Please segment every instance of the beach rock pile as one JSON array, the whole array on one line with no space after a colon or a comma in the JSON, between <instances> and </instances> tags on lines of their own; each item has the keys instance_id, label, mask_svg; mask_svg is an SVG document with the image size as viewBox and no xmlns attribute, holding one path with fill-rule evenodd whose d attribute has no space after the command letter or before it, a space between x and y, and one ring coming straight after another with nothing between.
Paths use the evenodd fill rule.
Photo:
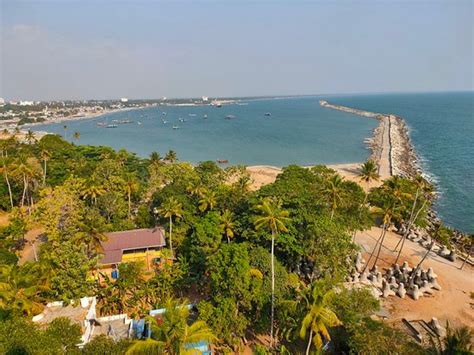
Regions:
<instances>
[{"instance_id":1,"label":"beach rock pile","mask_svg":"<svg viewBox=\"0 0 474 355\"><path fill-rule=\"evenodd\" d=\"M438 244L432 239L426 229L418 228L411 228L408 234L407 239L413 242L417 243L426 249L432 248L431 251L452 262L456 261L456 254L454 250L450 249L446 246ZM406 227L403 225L398 228L397 233L403 236L406 231ZM433 247L431 243L435 243Z\"/></svg>"},{"instance_id":2,"label":"beach rock pile","mask_svg":"<svg viewBox=\"0 0 474 355\"><path fill-rule=\"evenodd\" d=\"M389 268L381 271L375 266L370 270L365 269L365 261L359 251L354 261L353 266L348 276L346 281L353 283L359 283L371 286L375 290L374 295L384 298L391 296L397 296L404 299L407 295L416 300L425 295L431 295L435 291L441 290L441 287L437 281L437 276L431 267L426 270L422 269L411 268L406 260L402 265L396 264Z\"/></svg>"}]
</instances>

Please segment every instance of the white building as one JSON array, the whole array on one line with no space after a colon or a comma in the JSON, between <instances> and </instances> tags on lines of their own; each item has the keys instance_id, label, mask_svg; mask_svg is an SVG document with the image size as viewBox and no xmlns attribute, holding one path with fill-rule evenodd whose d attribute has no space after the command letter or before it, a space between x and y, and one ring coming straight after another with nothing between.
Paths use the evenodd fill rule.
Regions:
<instances>
[{"instance_id":1,"label":"white building","mask_svg":"<svg viewBox=\"0 0 474 355\"><path fill-rule=\"evenodd\" d=\"M119 100L123 103L124 103L128 102L128 98L127 98L124 97Z\"/></svg>"},{"instance_id":2,"label":"white building","mask_svg":"<svg viewBox=\"0 0 474 355\"><path fill-rule=\"evenodd\" d=\"M34 105L34 101L20 101L19 104L21 106L32 106Z\"/></svg>"},{"instance_id":3,"label":"white building","mask_svg":"<svg viewBox=\"0 0 474 355\"><path fill-rule=\"evenodd\" d=\"M2 98L0 98L0 105L4 105L5 104L5 100Z\"/></svg>"},{"instance_id":4,"label":"white building","mask_svg":"<svg viewBox=\"0 0 474 355\"><path fill-rule=\"evenodd\" d=\"M207 96L202 96L202 101L207 102L209 99Z\"/></svg>"}]
</instances>

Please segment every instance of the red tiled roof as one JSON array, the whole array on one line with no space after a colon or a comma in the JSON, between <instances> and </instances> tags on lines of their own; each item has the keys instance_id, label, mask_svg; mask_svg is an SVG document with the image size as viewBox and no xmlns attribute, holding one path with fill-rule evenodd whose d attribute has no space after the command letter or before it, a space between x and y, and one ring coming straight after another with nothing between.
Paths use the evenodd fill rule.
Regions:
<instances>
[{"instance_id":1,"label":"red tiled roof","mask_svg":"<svg viewBox=\"0 0 474 355\"><path fill-rule=\"evenodd\" d=\"M129 250L156 247L163 247L166 245L164 235L164 231L160 226L152 229L139 229L126 231L107 233L108 240L102 243L102 246L105 254L100 262L102 264L112 264L121 262L123 250Z\"/></svg>"}]
</instances>

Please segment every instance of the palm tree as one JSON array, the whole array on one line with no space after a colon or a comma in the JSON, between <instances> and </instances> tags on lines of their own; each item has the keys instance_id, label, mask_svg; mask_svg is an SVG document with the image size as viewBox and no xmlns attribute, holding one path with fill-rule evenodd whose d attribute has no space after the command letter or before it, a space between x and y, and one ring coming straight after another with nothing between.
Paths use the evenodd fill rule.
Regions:
<instances>
[{"instance_id":1,"label":"palm tree","mask_svg":"<svg viewBox=\"0 0 474 355\"><path fill-rule=\"evenodd\" d=\"M232 212L228 210L226 210L221 214L220 218L221 224L220 222L219 228L220 228L222 232L227 238L228 243L230 243L230 240L234 237L235 233L235 227L234 216Z\"/></svg>"},{"instance_id":2,"label":"palm tree","mask_svg":"<svg viewBox=\"0 0 474 355\"><path fill-rule=\"evenodd\" d=\"M51 153L47 150L43 148L44 149L41 149L40 155L43 162L43 185L45 185L47 174L47 161L49 161L51 157Z\"/></svg>"},{"instance_id":3,"label":"palm tree","mask_svg":"<svg viewBox=\"0 0 474 355\"><path fill-rule=\"evenodd\" d=\"M91 184L87 186L86 186L83 192L82 193L83 198L90 198L93 205L97 203L97 198L105 193L105 189L102 186Z\"/></svg>"},{"instance_id":4,"label":"palm tree","mask_svg":"<svg viewBox=\"0 0 474 355\"><path fill-rule=\"evenodd\" d=\"M183 213L182 204L178 200L172 197L165 201L162 205L157 212L165 218L169 218L169 234L170 250L173 256L172 239L172 233L173 217L181 218Z\"/></svg>"},{"instance_id":5,"label":"palm tree","mask_svg":"<svg viewBox=\"0 0 474 355\"><path fill-rule=\"evenodd\" d=\"M400 257L406 240L409 234L412 224L417 220L419 215L423 210L428 202L429 202L432 191L432 186L420 175L415 176L415 184L417 187L413 204L411 210L408 224L404 233L402 237L398 242L394 249L396 251L401 242L400 249L397 255L397 257L394 263L396 264ZM422 204L415 214L415 211L420 195L424 195L424 199Z\"/></svg>"},{"instance_id":6,"label":"palm tree","mask_svg":"<svg viewBox=\"0 0 474 355\"><path fill-rule=\"evenodd\" d=\"M274 310L275 286L274 254L275 237L281 232L288 232L286 225L290 220L288 211L282 209L281 202L276 202L268 198L266 198L257 206L260 216L256 218L254 223L256 230L262 229L263 228L271 231L271 275L272 279L271 286L271 317L270 340L271 347L273 347Z\"/></svg>"},{"instance_id":7,"label":"palm tree","mask_svg":"<svg viewBox=\"0 0 474 355\"><path fill-rule=\"evenodd\" d=\"M203 185L199 184L193 185L195 184L190 184L187 188L187 192L194 196L199 196L197 197L202 198L206 195L207 191L207 190Z\"/></svg>"},{"instance_id":8,"label":"palm tree","mask_svg":"<svg viewBox=\"0 0 474 355\"><path fill-rule=\"evenodd\" d=\"M80 132L76 131L73 133L73 138L77 140L78 142L79 140L81 135Z\"/></svg>"},{"instance_id":9,"label":"palm tree","mask_svg":"<svg viewBox=\"0 0 474 355\"><path fill-rule=\"evenodd\" d=\"M330 219L333 220L334 213L342 199L343 189L343 180L339 174L335 174L328 180L328 184L325 190L326 195L327 193L329 204L330 202L331 214Z\"/></svg>"},{"instance_id":10,"label":"palm tree","mask_svg":"<svg viewBox=\"0 0 474 355\"><path fill-rule=\"evenodd\" d=\"M372 160L367 160L361 167L359 173L360 180L365 182L367 185L367 193L369 190L371 181L378 181L380 177L377 170L378 170L377 167L376 163Z\"/></svg>"},{"instance_id":11,"label":"palm tree","mask_svg":"<svg viewBox=\"0 0 474 355\"><path fill-rule=\"evenodd\" d=\"M33 173L32 167L30 165L28 161L27 157L22 155L16 161L15 166L14 173L22 178L23 182L23 191L21 199L21 206L23 207L24 205L25 199L27 195L28 186L29 182L28 179Z\"/></svg>"},{"instance_id":12,"label":"palm tree","mask_svg":"<svg viewBox=\"0 0 474 355\"><path fill-rule=\"evenodd\" d=\"M202 212L213 209L216 203L216 199L215 194L213 191L209 191L204 194L204 195L199 201L199 210Z\"/></svg>"},{"instance_id":13,"label":"palm tree","mask_svg":"<svg viewBox=\"0 0 474 355\"><path fill-rule=\"evenodd\" d=\"M377 264L383 244L387 229L388 229L394 217L397 216L398 210L397 212L395 202L391 196L389 195L386 200L383 201L382 207L374 207L374 214L382 216L382 231L380 236L376 243L372 252L364 268L364 272L366 270L374 254L379 246L375 261L373 265L375 266Z\"/></svg>"},{"instance_id":14,"label":"palm tree","mask_svg":"<svg viewBox=\"0 0 474 355\"><path fill-rule=\"evenodd\" d=\"M28 263L23 266L11 265L0 265L0 308L13 311L12 312L30 316L39 313L43 308L41 302L40 293L49 289L47 283L43 277L44 273L38 263Z\"/></svg>"},{"instance_id":15,"label":"palm tree","mask_svg":"<svg viewBox=\"0 0 474 355\"><path fill-rule=\"evenodd\" d=\"M342 324L335 313L327 307L329 298L333 294L330 292L324 292L322 288L316 283L312 288L310 296L311 296L311 302L307 299L306 299L308 311L302 321L300 331L300 336L302 340L306 339L308 328L310 331L306 351L306 355L310 354L311 344L313 343L319 352L323 346L323 338L327 341L331 340L328 328L337 326Z\"/></svg>"},{"instance_id":16,"label":"palm tree","mask_svg":"<svg viewBox=\"0 0 474 355\"><path fill-rule=\"evenodd\" d=\"M453 354L457 354L461 355L464 354L468 355L473 353L474 347L472 341L474 337L474 332L470 327L465 326L452 330L448 322L446 329L446 336L444 340L444 351L441 353L448 355Z\"/></svg>"},{"instance_id":17,"label":"palm tree","mask_svg":"<svg viewBox=\"0 0 474 355\"><path fill-rule=\"evenodd\" d=\"M170 354L174 355L183 354L197 354L196 350L187 348L192 344L203 341L211 342L216 340L215 336L204 321L196 321L192 324L188 325L189 313L187 302L179 303L169 298L165 304L165 310L159 322L155 317L150 316L146 317L151 329L151 337L144 341L138 340L128 349L127 354L142 354L146 353L153 354Z\"/></svg>"},{"instance_id":18,"label":"palm tree","mask_svg":"<svg viewBox=\"0 0 474 355\"><path fill-rule=\"evenodd\" d=\"M6 150L1 149L0 152L0 158L1 164L0 169L3 174L4 177L7 185L9 196L10 204L12 209L14 207L13 200L13 196L9 177L8 173L11 166L11 162L7 154Z\"/></svg>"},{"instance_id":19,"label":"palm tree","mask_svg":"<svg viewBox=\"0 0 474 355\"><path fill-rule=\"evenodd\" d=\"M155 151L154 151L150 154L150 158L149 159L151 164L157 164L161 162L161 158L159 153Z\"/></svg>"},{"instance_id":20,"label":"palm tree","mask_svg":"<svg viewBox=\"0 0 474 355\"><path fill-rule=\"evenodd\" d=\"M461 271L463 269L465 264L470 257L471 255L474 244L474 234L470 234L472 235L467 235L464 239L464 248L466 251L466 245L468 244L470 245L463 262L461 266L460 267Z\"/></svg>"},{"instance_id":21,"label":"palm tree","mask_svg":"<svg viewBox=\"0 0 474 355\"><path fill-rule=\"evenodd\" d=\"M166 154L164 160L165 160L171 163L175 162L177 159L177 155L175 151L171 150L169 150Z\"/></svg>"},{"instance_id":22,"label":"palm tree","mask_svg":"<svg viewBox=\"0 0 474 355\"><path fill-rule=\"evenodd\" d=\"M140 186L134 174L127 174L125 178L124 189L125 193L127 194L128 204L128 217L130 220L131 216L131 195L138 191L138 190Z\"/></svg>"},{"instance_id":23,"label":"palm tree","mask_svg":"<svg viewBox=\"0 0 474 355\"><path fill-rule=\"evenodd\" d=\"M25 137L27 142L31 145L33 141L34 143L36 140L34 133L30 130L29 129Z\"/></svg>"}]
</instances>

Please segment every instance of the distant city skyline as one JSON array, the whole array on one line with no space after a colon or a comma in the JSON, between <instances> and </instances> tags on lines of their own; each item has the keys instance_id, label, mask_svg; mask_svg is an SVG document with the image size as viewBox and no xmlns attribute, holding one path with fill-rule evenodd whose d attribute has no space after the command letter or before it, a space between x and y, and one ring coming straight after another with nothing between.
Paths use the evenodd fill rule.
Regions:
<instances>
[{"instance_id":1,"label":"distant city skyline","mask_svg":"<svg viewBox=\"0 0 474 355\"><path fill-rule=\"evenodd\" d=\"M164 2L144 0L138 3L119 1L24 1L0 0L0 97L10 100L31 100L134 99L201 97L224 97L438 91L473 91L473 2L469 0L424 2L346 1L322 2L233 2L198 1Z\"/></svg>"}]
</instances>

